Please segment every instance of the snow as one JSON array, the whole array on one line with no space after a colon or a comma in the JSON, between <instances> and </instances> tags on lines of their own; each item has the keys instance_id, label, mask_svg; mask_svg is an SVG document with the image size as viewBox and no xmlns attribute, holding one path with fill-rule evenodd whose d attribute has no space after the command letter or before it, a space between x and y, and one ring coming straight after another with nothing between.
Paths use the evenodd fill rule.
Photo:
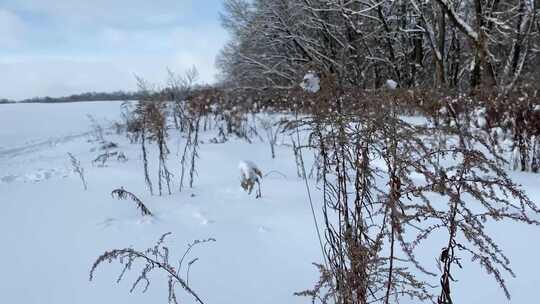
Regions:
<instances>
[{"instance_id":1,"label":"snow","mask_svg":"<svg viewBox=\"0 0 540 304\"><path fill-rule=\"evenodd\" d=\"M73 139L72 137L85 136L90 130L91 123L87 115L95 116L100 115L101 123L117 119L120 111L118 102L84 102L86 103L68 104L64 103L52 104L39 103L25 104L7 104L0 106L0 156L8 146L10 149L23 148L39 148L40 145L52 145ZM42 115L45 111L48 115Z\"/></svg>"},{"instance_id":2,"label":"snow","mask_svg":"<svg viewBox=\"0 0 540 304\"><path fill-rule=\"evenodd\" d=\"M320 79L315 72L311 71L310 71L304 76L303 80L300 85L305 91L312 93L317 93L320 89Z\"/></svg>"},{"instance_id":3,"label":"snow","mask_svg":"<svg viewBox=\"0 0 540 304\"><path fill-rule=\"evenodd\" d=\"M244 160L239 162L239 167L238 165L241 175L241 179L247 179L255 181L256 180L258 175L262 172L252 161L246 160Z\"/></svg>"},{"instance_id":4,"label":"snow","mask_svg":"<svg viewBox=\"0 0 540 304\"><path fill-rule=\"evenodd\" d=\"M90 152L99 144L91 142L90 127L86 114L90 113L107 128L107 121L120 118L120 102L104 103L74 103L49 106L28 104L0 106L0 130L10 130L9 135L1 133L0 176L0 223L2 248L0 258L4 262L0 284L1 302L30 304L167 303L166 277L154 275L148 293L129 293L131 281L115 283L120 270L120 265L108 264L98 270L94 281L88 282L88 273L94 260L106 250L128 247L143 249L152 246L163 233L172 232L167 242L172 257L179 259L192 240L213 237L218 241L195 249L190 258L200 257L190 271L190 283L207 303L308 303L309 299L293 296L294 292L311 287L319 275L311 263L321 261L321 255L313 228L310 210L305 199L302 180L294 178L296 170L290 147L283 145L276 146L276 154L282 160L272 159L267 143L250 145L241 140L230 140L225 144L210 144L208 140L216 134L202 136L198 174L193 189L163 197L151 196L145 188L139 147L107 130L105 139L119 144L119 150L129 158L127 162L109 161L105 167L92 166L92 161L101 151ZM263 197L258 199L244 192L238 180L238 162L246 158L264 168L286 173L287 178L275 174L265 178ZM121 186L137 195L156 216L150 219L144 219L131 203L113 199L109 192ZM179 176L179 159L176 155L186 141L175 134L170 143L171 154L168 163L175 176ZM84 166L89 190L85 192L78 176L72 173L67 151L76 156ZM157 179L157 153L150 154L152 178ZM183 304L192 302L179 291ZM29 121L28 114L37 119ZM36 131L31 133L33 123Z\"/></svg>"},{"instance_id":5,"label":"snow","mask_svg":"<svg viewBox=\"0 0 540 304\"><path fill-rule=\"evenodd\" d=\"M395 81L391 79L387 79L389 80L386 80L385 84L387 88L387 89L394 90L398 87L398 83Z\"/></svg>"},{"instance_id":6,"label":"snow","mask_svg":"<svg viewBox=\"0 0 540 304\"><path fill-rule=\"evenodd\" d=\"M147 293L129 292L135 272L128 274L125 281L115 283L121 268L118 264L106 264L99 268L94 281L88 282L88 272L96 257L106 250L129 247L143 249L152 246L163 233L172 232L166 243L173 258L180 259L188 244L197 239L215 238L217 242L195 248L188 259L199 258L190 271L190 285L209 304L311 303L310 298L294 297L293 293L313 286L319 276L311 263L322 261L302 178L297 178L294 156L285 136L276 146L276 158L272 159L267 143L255 141L252 145L236 138L221 144L212 144L209 140L217 135L210 132L202 133L197 177L193 188L162 197L150 195L145 188L139 146L130 144L124 136L114 134L110 128L112 121L120 119L120 102L88 102L88 103L0 105L0 230L2 273L0 288L2 303L22 303L26 304L167 303L166 278L155 273ZM505 277L513 296L511 303L534 303L540 281L534 265L540 241L539 228L507 223L487 223L488 229L510 258L517 278ZM454 296L455 303L508 303L496 284L473 264L463 259L464 269L455 269ZM92 138L87 114L91 114L105 129L105 140L119 144L114 150L125 154L127 162L110 159L103 168L91 164L100 152ZM263 168L265 172L276 171L284 173L265 176L262 198L257 199L243 191L238 182L238 169L250 174L253 168ZM133 204L113 199L110 194L113 189L121 187L136 194L156 216L143 218ZM510 175L525 188L532 199L540 198L539 174L508 171ZM178 178L179 158L185 139L171 130L169 168ZM436 240L429 240L424 252L417 254L433 271L437 271L435 258L444 244ZM68 152L78 158L85 170L88 188L85 192L78 176L72 173ZM309 180L316 209L320 210L321 194L313 180ZM157 155L153 149L149 154L151 178L156 178ZM193 302L179 290L181 303ZM310 153L304 153L306 165L311 163ZM406 297L401 303L410 303Z\"/></svg>"},{"instance_id":7,"label":"snow","mask_svg":"<svg viewBox=\"0 0 540 304\"><path fill-rule=\"evenodd\" d=\"M478 108L480 109L476 109L473 114L473 120L475 117L476 121L476 124L478 128L485 128L487 125L486 112L485 108Z\"/></svg>"}]
</instances>

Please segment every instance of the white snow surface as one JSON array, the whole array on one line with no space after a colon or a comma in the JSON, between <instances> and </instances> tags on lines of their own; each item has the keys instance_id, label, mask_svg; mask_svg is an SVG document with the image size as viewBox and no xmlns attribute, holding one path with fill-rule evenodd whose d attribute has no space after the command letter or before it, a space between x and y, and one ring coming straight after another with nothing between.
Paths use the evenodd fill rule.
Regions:
<instances>
[{"instance_id":1,"label":"white snow surface","mask_svg":"<svg viewBox=\"0 0 540 304\"><path fill-rule=\"evenodd\" d=\"M109 161L104 167L92 166L91 161L97 156L96 143L90 140L88 114L92 114L106 129L113 119L120 119L120 102L85 102L58 104L20 104L0 105L0 230L2 273L0 280L0 302L31 304L167 303L166 277L158 272L151 276L152 283L145 294L137 290L130 294L129 290L137 272L136 266L119 285L115 283L122 267L116 263L101 265L93 282L88 281L89 270L95 259L106 250L129 247L141 250L152 246L163 233L173 232L166 242L173 259L180 259L188 244L196 239L214 238L218 241L195 248L189 257L199 259L190 269L190 285L208 304L266 304L311 303L310 298L294 297L293 293L313 286L319 276L311 263L322 261L303 182L298 178L291 148L278 141L276 148L277 157L272 160L267 143L230 140L223 144L208 143L215 134L203 133L197 178L192 189L175 190L173 195L151 196L145 187L139 146L130 144L128 140L107 130L106 139L120 144L117 150L126 154L128 162ZM511 303L534 303L540 280L535 262L540 248L540 228L508 223L488 223L488 229L510 258L517 279L504 275L513 296ZM455 303L508 303L498 285L474 264L463 259L464 269L457 269L453 274L458 281L452 284ZM262 182L264 189L262 198L256 199L243 191L238 182L238 162L243 159L249 159L265 172L276 170L285 175L271 175ZM156 216L152 218L142 218L131 202L114 200L110 190L121 187L135 193ZM436 259L446 240L431 239L417 256L430 270L437 272ZM508 172L512 177L523 185L533 200L540 198L540 175L520 172ZM179 155L186 140L171 130L169 169L179 177ZM78 176L72 173L67 151L77 156L85 170L89 191L84 191ZM316 209L320 210L321 193L316 189L315 181L309 180ZM150 150L150 171L156 180L157 154ZM193 303L191 298L178 289L181 303ZM305 163L310 164L310 153L304 153ZM413 303L404 297L402 303ZM438 285L438 277L431 282Z\"/></svg>"}]
</instances>

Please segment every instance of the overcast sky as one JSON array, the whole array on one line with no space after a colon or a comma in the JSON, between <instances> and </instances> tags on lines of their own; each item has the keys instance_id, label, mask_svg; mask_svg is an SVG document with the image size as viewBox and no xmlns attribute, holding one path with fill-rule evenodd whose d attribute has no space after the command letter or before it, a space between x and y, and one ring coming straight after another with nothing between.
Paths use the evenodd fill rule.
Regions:
<instances>
[{"instance_id":1,"label":"overcast sky","mask_svg":"<svg viewBox=\"0 0 540 304\"><path fill-rule=\"evenodd\" d=\"M212 82L216 73L214 65L215 56L227 39L226 33L221 29L218 14L222 7L222 0L0 0L0 98L20 99L38 96L60 96L89 91L133 90L136 86L134 73L154 83L164 83L167 68L180 73L194 65L198 68L201 82Z\"/></svg>"}]
</instances>

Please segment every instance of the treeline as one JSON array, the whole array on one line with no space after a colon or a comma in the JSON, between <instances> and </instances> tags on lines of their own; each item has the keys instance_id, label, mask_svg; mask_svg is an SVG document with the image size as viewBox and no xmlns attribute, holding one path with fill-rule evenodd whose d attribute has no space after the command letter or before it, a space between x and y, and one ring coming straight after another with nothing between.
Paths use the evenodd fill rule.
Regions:
<instances>
[{"instance_id":1,"label":"treeline","mask_svg":"<svg viewBox=\"0 0 540 304\"><path fill-rule=\"evenodd\" d=\"M108 101L131 100L136 100L140 98L141 94L138 92L131 92L117 91L115 92L90 92L60 97L37 97L21 100L17 102L22 103L54 103L69 102L92 101Z\"/></svg>"},{"instance_id":2,"label":"treeline","mask_svg":"<svg viewBox=\"0 0 540 304\"><path fill-rule=\"evenodd\" d=\"M417 87L441 87L463 91L479 87L495 87L502 92L507 92L519 83L533 83L540 75L537 67L540 62L540 19L539 0L475 0L459 1L437 0L433 1L415 0L348 1L334 0L226 0L222 21L224 27L230 32L232 39L221 51L217 63L222 73L222 82L230 86L249 88L291 88L298 84L307 71L315 71L323 77L331 75L334 83L344 88L372 89L381 87L387 79L394 79L402 88Z\"/></svg>"},{"instance_id":3,"label":"treeline","mask_svg":"<svg viewBox=\"0 0 540 304\"><path fill-rule=\"evenodd\" d=\"M477 264L499 284L501 295L511 298L505 278L515 275L505 254L489 233L484 223L504 220L537 226L540 209L508 175L506 169L540 172L540 69L540 0L386 0L374 1L352 0L226 0L222 21L232 38L217 58L223 90L203 95L191 102L212 100L221 106L248 114L260 111L295 113L297 119L286 122L285 134L300 139L299 130L310 133L304 150L315 154L311 177L317 180L323 206L319 239L324 260L316 266L322 275L313 288L296 294L310 297L314 303L329 304L399 303L404 297L416 303L453 304L456 293L465 292L453 283L459 279L458 269L471 267L470 261ZM437 268L430 262L417 259L418 253L435 245L441 250L435 254ZM420 124L404 118L404 114L423 117L427 123ZM308 179L302 159L298 177Z\"/></svg>"},{"instance_id":4,"label":"treeline","mask_svg":"<svg viewBox=\"0 0 540 304\"><path fill-rule=\"evenodd\" d=\"M0 99L0 103L54 103L75 102L92 101L117 101L134 100L164 98L168 98L173 101L176 97L170 88L165 88L159 90L130 92L119 91L110 93L108 92L91 92L60 97L36 97L17 101L6 99ZM196 89L206 88L204 87L196 87Z\"/></svg>"},{"instance_id":5,"label":"treeline","mask_svg":"<svg viewBox=\"0 0 540 304\"><path fill-rule=\"evenodd\" d=\"M208 85L194 84L198 78L198 72L196 68L192 67L186 71L184 75L178 75L168 69L168 75L167 86L161 87L154 85L139 77L136 77L138 88L137 92L114 91L116 92L89 92L80 94L76 94L62 97L37 97L16 101L5 99L0 99L0 103L53 103L72 102L95 101L122 101L131 100L135 101L144 100L160 100L173 101L188 98L190 94L195 94L200 91L204 91L210 87Z\"/></svg>"}]
</instances>

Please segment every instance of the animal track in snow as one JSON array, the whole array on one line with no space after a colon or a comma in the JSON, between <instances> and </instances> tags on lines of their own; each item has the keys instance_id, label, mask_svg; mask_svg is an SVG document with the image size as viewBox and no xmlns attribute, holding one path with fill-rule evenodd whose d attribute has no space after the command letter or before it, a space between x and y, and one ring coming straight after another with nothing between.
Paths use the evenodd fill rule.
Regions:
<instances>
[{"instance_id":1,"label":"animal track in snow","mask_svg":"<svg viewBox=\"0 0 540 304\"><path fill-rule=\"evenodd\" d=\"M266 233L271 231L271 229L265 226L259 226L258 228L258 232L262 233Z\"/></svg>"},{"instance_id":2,"label":"animal track in snow","mask_svg":"<svg viewBox=\"0 0 540 304\"><path fill-rule=\"evenodd\" d=\"M206 212L195 212L194 214L193 212L193 217L199 220L201 225L206 225L215 223L215 221L207 218L206 216Z\"/></svg>"},{"instance_id":3,"label":"animal track in snow","mask_svg":"<svg viewBox=\"0 0 540 304\"><path fill-rule=\"evenodd\" d=\"M0 183L11 183L15 182L32 183L36 183L51 179L52 178L65 178L69 176L70 171L65 169L56 168L48 169L39 168L39 169L32 171L22 175L7 175L0 178Z\"/></svg>"},{"instance_id":4,"label":"animal track in snow","mask_svg":"<svg viewBox=\"0 0 540 304\"><path fill-rule=\"evenodd\" d=\"M0 183L11 183L16 181L18 177L19 176L13 175L7 175L0 178Z\"/></svg>"},{"instance_id":5,"label":"animal track in snow","mask_svg":"<svg viewBox=\"0 0 540 304\"><path fill-rule=\"evenodd\" d=\"M97 225L103 227L101 228L105 228L113 226L118 220L114 218L108 218L103 221L97 224Z\"/></svg>"},{"instance_id":6,"label":"animal track in snow","mask_svg":"<svg viewBox=\"0 0 540 304\"><path fill-rule=\"evenodd\" d=\"M70 135L58 137L49 138L49 139L31 142L21 146L13 147L4 147L0 149L0 158L13 157L25 154L31 153L45 149L56 146L56 145L66 143L82 137L86 136L92 132L85 132L83 133Z\"/></svg>"}]
</instances>

